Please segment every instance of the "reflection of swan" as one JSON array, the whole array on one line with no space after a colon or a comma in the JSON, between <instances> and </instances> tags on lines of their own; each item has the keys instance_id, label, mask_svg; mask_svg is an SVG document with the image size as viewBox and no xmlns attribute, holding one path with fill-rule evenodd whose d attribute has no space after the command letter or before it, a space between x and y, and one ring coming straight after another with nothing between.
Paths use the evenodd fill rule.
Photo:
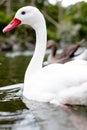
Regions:
<instances>
[{"instance_id":1,"label":"reflection of swan","mask_svg":"<svg viewBox=\"0 0 87 130\"><path fill-rule=\"evenodd\" d=\"M34 101L30 101L25 98L23 98L21 99L23 84L15 84L17 85L12 85L4 87L0 87L0 130L10 129L15 130L23 130L24 128L27 130L32 130L30 129L37 130L69 130L77 130L78 127L78 130L86 130L87 122L87 118L86 114L87 112L87 108L84 106L68 106L68 110L70 111L66 111L62 108L54 105L55 106L48 104L50 103L43 103ZM27 108L25 105L26 102ZM20 120L20 124L19 122ZM72 129L73 128L75 129Z\"/></svg>"},{"instance_id":2,"label":"reflection of swan","mask_svg":"<svg viewBox=\"0 0 87 130\"><path fill-rule=\"evenodd\" d=\"M9 129L16 130L24 130L22 129L29 130L40 130L35 118L35 117L32 113L25 105L25 104L21 98L22 92L23 84L15 84L17 85L13 85L2 87L0 87L0 130L4 130L8 129L9 130Z\"/></svg>"},{"instance_id":3,"label":"reflection of swan","mask_svg":"<svg viewBox=\"0 0 87 130\"><path fill-rule=\"evenodd\" d=\"M45 52L46 46L46 35L47 37L46 30L46 26L44 18L42 14L37 8L29 6L19 9L17 12L14 19L13 20L9 25L4 28L3 32L5 32L9 31L17 26L17 25L22 24L27 24L33 27L36 32L36 46L34 54L32 59L27 69L25 74L24 85L23 95L27 98L33 100L44 102L56 103L66 104L81 104L87 105L87 62L85 61L72 61L65 64L52 64L42 68L42 64Z\"/></svg>"},{"instance_id":4,"label":"reflection of swan","mask_svg":"<svg viewBox=\"0 0 87 130\"><path fill-rule=\"evenodd\" d=\"M56 42L52 40L48 40L47 45L47 49L50 48L51 48L51 52L48 57L48 63L65 63L72 60L72 58L76 57L75 56L75 53L81 45L83 42L83 40L80 42L76 44L72 44L68 46L68 47L64 49L62 53L58 55L56 54L57 50L57 43Z\"/></svg>"}]
</instances>

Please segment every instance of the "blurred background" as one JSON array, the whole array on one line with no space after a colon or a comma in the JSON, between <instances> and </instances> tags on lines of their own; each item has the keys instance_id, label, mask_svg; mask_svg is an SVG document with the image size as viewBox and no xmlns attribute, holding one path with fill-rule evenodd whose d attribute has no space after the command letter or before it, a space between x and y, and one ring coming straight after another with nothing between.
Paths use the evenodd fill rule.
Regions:
<instances>
[{"instance_id":1,"label":"blurred background","mask_svg":"<svg viewBox=\"0 0 87 130\"><path fill-rule=\"evenodd\" d=\"M2 29L9 23L14 16L16 12L19 8L24 6L29 5L35 6L40 9L40 11L44 14L46 21L47 25L47 29L48 39L49 41L51 39L55 41L62 47L68 44L75 43L83 39L87 40L87 2L82 0L77 1L75 0L71 1L73 0L0 0L0 41L0 50L5 51L16 50L20 51L21 50L32 50L34 49L35 39L35 33L33 29L28 26L22 25L22 27L19 26L19 27L13 30L8 33L4 34L2 33Z\"/></svg>"}]
</instances>

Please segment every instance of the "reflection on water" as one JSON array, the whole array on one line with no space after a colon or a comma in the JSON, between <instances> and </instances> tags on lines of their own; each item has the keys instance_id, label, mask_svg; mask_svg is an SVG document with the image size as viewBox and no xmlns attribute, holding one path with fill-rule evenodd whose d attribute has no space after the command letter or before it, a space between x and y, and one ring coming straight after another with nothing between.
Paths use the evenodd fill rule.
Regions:
<instances>
[{"instance_id":1,"label":"reflection on water","mask_svg":"<svg viewBox=\"0 0 87 130\"><path fill-rule=\"evenodd\" d=\"M22 84L17 85L9 86L6 85L9 85L23 82L24 75L28 62L29 64L30 59L29 55L28 57L23 55L18 55L15 53L16 55L13 57L9 58L9 55L7 58L7 53L0 53L0 87L1 85L0 92L0 130L38 130L39 128L35 120L34 116L31 112L26 106L23 102L21 98L23 84L21 85ZM7 86L8 87L1 87L3 86ZM25 53L26 55L29 53ZM12 54L13 56L13 53ZM18 57L15 57L16 56Z\"/></svg>"},{"instance_id":2,"label":"reflection on water","mask_svg":"<svg viewBox=\"0 0 87 130\"><path fill-rule=\"evenodd\" d=\"M9 88L9 86L5 88L4 86L3 90L1 87L0 92L0 130L39 130L39 128L35 120L34 116L28 108L26 107L21 98L22 90L22 86L24 85L20 84L19 85L11 86Z\"/></svg>"},{"instance_id":3,"label":"reflection on water","mask_svg":"<svg viewBox=\"0 0 87 130\"><path fill-rule=\"evenodd\" d=\"M23 97L22 94L23 84L17 84L15 83L23 83L24 75L26 69L31 57L22 55L18 55L16 54L17 57L14 56L10 57L9 56L9 55L2 53L0 53L0 97L0 130L87 130L87 107L81 106L68 106L68 109L66 110L61 107L49 104L50 103L43 103L32 101L30 101ZM15 84L17 85L12 85L10 84ZM7 86L7 87L3 87L5 86ZM10 85L10 86L9 86L6 85Z\"/></svg>"}]
</instances>

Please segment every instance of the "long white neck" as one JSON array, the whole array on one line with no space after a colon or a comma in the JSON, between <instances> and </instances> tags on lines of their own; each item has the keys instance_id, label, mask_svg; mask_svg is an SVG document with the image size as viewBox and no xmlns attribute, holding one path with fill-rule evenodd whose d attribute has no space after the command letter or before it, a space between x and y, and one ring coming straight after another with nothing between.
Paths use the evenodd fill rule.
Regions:
<instances>
[{"instance_id":1,"label":"long white neck","mask_svg":"<svg viewBox=\"0 0 87 130\"><path fill-rule=\"evenodd\" d=\"M44 57L46 47L47 35L46 28L46 24L43 16L41 16L40 22L34 25L33 27L36 33L36 45L34 53L30 63L26 71L25 75L25 79L27 79L36 72L42 68L42 64Z\"/></svg>"}]
</instances>

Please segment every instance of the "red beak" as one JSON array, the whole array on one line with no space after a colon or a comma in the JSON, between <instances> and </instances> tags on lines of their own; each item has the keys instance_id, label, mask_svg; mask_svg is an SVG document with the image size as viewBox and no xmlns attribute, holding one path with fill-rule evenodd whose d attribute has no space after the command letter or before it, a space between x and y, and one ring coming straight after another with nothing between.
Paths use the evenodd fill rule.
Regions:
<instances>
[{"instance_id":1,"label":"red beak","mask_svg":"<svg viewBox=\"0 0 87 130\"><path fill-rule=\"evenodd\" d=\"M3 33L7 32L13 29L19 25L20 23L21 25L21 21L19 19L15 18L3 29Z\"/></svg>"}]
</instances>

